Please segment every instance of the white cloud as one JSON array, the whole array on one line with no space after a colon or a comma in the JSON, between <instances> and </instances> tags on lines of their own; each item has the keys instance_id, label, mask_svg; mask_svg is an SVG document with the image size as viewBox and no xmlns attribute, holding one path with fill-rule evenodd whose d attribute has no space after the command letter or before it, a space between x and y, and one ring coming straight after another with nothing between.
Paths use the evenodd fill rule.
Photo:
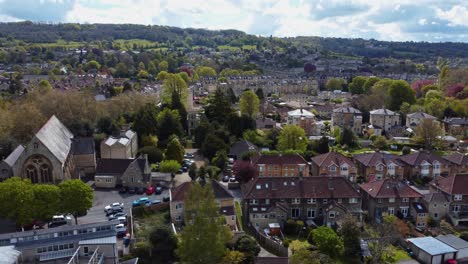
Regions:
<instances>
[{"instance_id":1,"label":"white cloud","mask_svg":"<svg viewBox=\"0 0 468 264\"><path fill-rule=\"evenodd\" d=\"M450 9L446 11L444 11L441 9L437 8L436 13L439 18L449 21L451 26L459 25L464 26L468 26L468 9L466 6L456 5Z\"/></svg>"}]
</instances>

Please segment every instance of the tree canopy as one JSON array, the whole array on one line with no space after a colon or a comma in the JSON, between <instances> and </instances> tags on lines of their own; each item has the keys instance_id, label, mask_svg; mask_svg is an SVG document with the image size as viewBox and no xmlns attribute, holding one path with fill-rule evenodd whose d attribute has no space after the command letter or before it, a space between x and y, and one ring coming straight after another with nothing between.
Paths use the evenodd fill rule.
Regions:
<instances>
[{"instance_id":1,"label":"tree canopy","mask_svg":"<svg viewBox=\"0 0 468 264\"><path fill-rule=\"evenodd\" d=\"M308 143L308 139L306 136L305 132L301 127L294 125L286 125L280 133L278 137L278 142L277 149L281 151L294 150L303 152L306 150Z\"/></svg>"}]
</instances>

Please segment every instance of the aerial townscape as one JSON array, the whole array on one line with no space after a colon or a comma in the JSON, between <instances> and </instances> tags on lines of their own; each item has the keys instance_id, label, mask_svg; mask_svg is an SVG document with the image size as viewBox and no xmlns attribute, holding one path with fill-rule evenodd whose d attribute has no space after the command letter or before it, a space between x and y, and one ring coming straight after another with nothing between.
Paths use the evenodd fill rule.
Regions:
<instances>
[{"instance_id":1,"label":"aerial townscape","mask_svg":"<svg viewBox=\"0 0 468 264\"><path fill-rule=\"evenodd\" d=\"M468 263L468 45L467 3L437 8L439 30L452 30L441 39L396 39L394 34L382 35L377 40L370 35L329 35L310 37L299 34L248 33L235 29L199 29L166 20L158 24L110 22L107 12L118 12L120 7L97 1L101 12L88 22L71 15L46 22L32 15L49 5L65 6L74 1L32 1L25 16L12 12L15 1L0 1L0 264L135 264L158 263L205 264L352 264L356 263L447 264ZM76 1L84 14L98 9L88 1ZM451 11L460 11L459 20L443 23ZM196 18L173 16L197 24L199 8L191 13ZM429 26L430 20L410 20L409 24ZM393 19L404 14L399 4ZM338 19L346 18L336 10Z\"/></svg>"}]
</instances>

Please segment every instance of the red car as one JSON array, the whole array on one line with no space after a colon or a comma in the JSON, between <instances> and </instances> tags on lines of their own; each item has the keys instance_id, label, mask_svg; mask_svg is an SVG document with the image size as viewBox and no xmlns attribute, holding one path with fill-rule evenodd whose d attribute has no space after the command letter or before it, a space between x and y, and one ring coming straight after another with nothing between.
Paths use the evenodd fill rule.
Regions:
<instances>
[{"instance_id":1,"label":"red car","mask_svg":"<svg viewBox=\"0 0 468 264\"><path fill-rule=\"evenodd\" d=\"M155 187L151 186L146 189L146 194L148 195L152 195L155 191Z\"/></svg>"}]
</instances>

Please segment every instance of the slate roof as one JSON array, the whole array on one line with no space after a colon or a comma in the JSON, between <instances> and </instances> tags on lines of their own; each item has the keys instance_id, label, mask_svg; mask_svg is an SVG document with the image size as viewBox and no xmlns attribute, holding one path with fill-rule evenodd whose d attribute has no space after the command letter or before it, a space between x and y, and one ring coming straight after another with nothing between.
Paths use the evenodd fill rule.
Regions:
<instances>
[{"instance_id":1,"label":"slate roof","mask_svg":"<svg viewBox=\"0 0 468 264\"><path fill-rule=\"evenodd\" d=\"M431 193L424 195L424 200L430 203L431 202L439 202L441 203L448 202L448 200L446 196L443 193L439 192L431 192Z\"/></svg>"},{"instance_id":2,"label":"slate roof","mask_svg":"<svg viewBox=\"0 0 468 264\"><path fill-rule=\"evenodd\" d=\"M3 246L1 247L0 248L0 263L3 264L12 264L19 263L19 261L21 253L20 251L16 250L14 246Z\"/></svg>"},{"instance_id":3,"label":"slate roof","mask_svg":"<svg viewBox=\"0 0 468 264\"><path fill-rule=\"evenodd\" d=\"M437 119L437 118L433 116L423 112L413 112L415 113L411 113L407 115L408 118L423 119Z\"/></svg>"},{"instance_id":4,"label":"slate roof","mask_svg":"<svg viewBox=\"0 0 468 264\"><path fill-rule=\"evenodd\" d=\"M367 183L361 184L359 185L361 190L365 192L374 198L422 198L423 196L418 192L413 189L408 185L404 182L392 179L386 179L384 180L378 180Z\"/></svg>"},{"instance_id":5,"label":"slate roof","mask_svg":"<svg viewBox=\"0 0 468 264\"><path fill-rule=\"evenodd\" d=\"M183 183L177 187L172 189L171 192L171 200L174 201L184 201L185 197L185 195L190 189L192 185L192 182L185 182ZM225 199L234 198L232 194L223 186L218 182L216 181L210 181L211 183L215 198L218 199Z\"/></svg>"},{"instance_id":6,"label":"slate roof","mask_svg":"<svg viewBox=\"0 0 468 264\"><path fill-rule=\"evenodd\" d=\"M388 109L382 108L384 109L378 109L370 111L370 114L373 115L394 115L399 116L399 114Z\"/></svg>"},{"instance_id":7,"label":"slate roof","mask_svg":"<svg viewBox=\"0 0 468 264\"><path fill-rule=\"evenodd\" d=\"M355 108L351 107L340 107L333 110L334 113L347 113L358 114L362 114L362 112Z\"/></svg>"},{"instance_id":8,"label":"slate roof","mask_svg":"<svg viewBox=\"0 0 468 264\"><path fill-rule=\"evenodd\" d=\"M454 118L450 118L443 120L443 122L452 125L460 125L464 126L468 125L468 118L452 117Z\"/></svg>"},{"instance_id":9,"label":"slate roof","mask_svg":"<svg viewBox=\"0 0 468 264\"><path fill-rule=\"evenodd\" d=\"M243 199L277 199L300 198L359 198L360 196L359 192L353 188L351 184L343 177L323 176L316 176L312 177L305 177L301 179L298 177L259 177L254 179L242 186Z\"/></svg>"},{"instance_id":10,"label":"slate roof","mask_svg":"<svg viewBox=\"0 0 468 264\"><path fill-rule=\"evenodd\" d=\"M301 155L297 154L286 154L284 155L262 155L254 162L257 164L279 164L277 165L284 164L307 164L307 162Z\"/></svg>"},{"instance_id":11,"label":"slate roof","mask_svg":"<svg viewBox=\"0 0 468 264\"><path fill-rule=\"evenodd\" d=\"M41 129L36 133L35 137L42 142L45 147L61 162L64 163L68 156L70 152L72 145L72 141L73 135L59 120L54 114Z\"/></svg>"},{"instance_id":12,"label":"slate roof","mask_svg":"<svg viewBox=\"0 0 468 264\"><path fill-rule=\"evenodd\" d=\"M18 159L25 149L22 145L18 145L13 151L4 161L6 163L11 167L15 164Z\"/></svg>"},{"instance_id":13,"label":"slate roof","mask_svg":"<svg viewBox=\"0 0 468 264\"><path fill-rule=\"evenodd\" d=\"M298 109L291 111L288 112L288 116L305 117L314 117L315 115L309 111L306 110L301 108L302 109Z\"/></svg>"},{"instance_id":14,"label":"slate roof","mask_svg":"<svg viewBox=\"0 0 468 264\"><path fill-rule=\"evenodd\" d=\"M447 165L451 164L447 160L432 153L427 151L419 151L421 152L417 152L405 155L400 157L400 160L407 164L411 166L416 166L420 165L423 161L426 161L432 164L433 164L433 162L437 160L439 162L443 165Z\"/></svg>"},{"instance_id":15,"label":"slate roof","mask_svg":"<svg viewBox=\"0 0 468 264\"><path fill-rule=\"evenodd\" d=\"M340 153L333 151L327 153L316 156L311 159L313 163L314 163L320 167L325 166L329 166L333 164L340 166L343 164L347 164L351 167L355 167L354 163L351 160Z\"/></svg>"},{"instance_id":16,"label":"slate roof","mask_svg":"<svg viewBox=\"0 0 468 264\"><path fill-rule=\"evenodd\" d=\"M375 153L370 153L358 154L354 155L354 159L358 162L359 162L366 167L374 167L380 163L386 166L387 166L392 163L402 167L403 163L398 159L399 157L398 155L382 153L383 152L373 152Z\"/></svg>"},{"instance_id":17,"label":"slate roof","mask_svg":"<svg viewBox=\"0 0 468 264\"><path fill-rule=\"evenodd\" d=\"M76 155L84 155L91 154L95 153L95 148L94 139L91 137L80 137L78 138L74 138L73 141L73 153Z\"/></svg>"},{"instance_id":18,"label":"slate roof","mask_svg":"<svg viewBox=\"0 0 468 264\"><path fill-rule=\"evenodd\" d=\"M452 153L452 154L444 156L443 158L459 166L466 165L464 166L468 166L468 155L457 152Z\"/></svg>"},{"instance_id":19,"label":"slate roof","mask_svg":"<svg viewBox=\"0 0 468 264\"><path fill-rule=\"evenodd\" d=\"M125 171L134 160L132 159L97 159L96 175L115 174L123 174Z\"/></svg>"},{"instance_id":20,"label":"slate roof","mask_svg":"<svg viewBox=\"0 0 468 264\"><path fill-rule=\"evenodd\" d=\"M435 178L431 183L432 186L441 190L446 193L453 195L455 194L468 195L468 188L465 186L468 186L468 174L458 174L453 176L447 177L442 177L440 176Z\"/></svg>"},{"instance_id":21,"label":"slate roof","mask_svg":"<svg viewBox=\"0 0 468 264\"><path fill-rule=\"evenodd\" d=\"M243 141L239 141L233 144L230 149L229 155L234 155L239 159L241 158L242 154L250 152L258 152L258 147L251 142L246 140L241 140Z\"/></svg>"}]
</instances>

